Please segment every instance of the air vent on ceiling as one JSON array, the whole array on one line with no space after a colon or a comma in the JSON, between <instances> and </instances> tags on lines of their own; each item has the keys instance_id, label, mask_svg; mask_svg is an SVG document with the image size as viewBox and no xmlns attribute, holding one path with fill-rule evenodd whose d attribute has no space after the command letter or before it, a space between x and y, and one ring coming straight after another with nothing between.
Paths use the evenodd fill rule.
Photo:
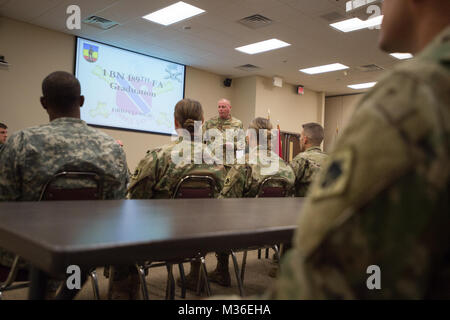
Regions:
<instances>
[{"instance_id":1,"label":"air vent on ceiling","mask_svg":"<svg viewBox=\"0 0 450 320\"><path fill-rule=\"evenodd\" d=\"M370 65L364 65L357 68L359 70L365 72L380 71L385 69L377 65L373 64L368 64Z\"/></svg>"},{"instance_id":2,"label":"air vent on ceiling","mask_svg":"<svg viewBox=\"0 0 450 320\"><path fill-rule=\"evenodd\" d=\"M319 16L323 19L329 22L332 22L340 20L345 19L345 16L335 11Z\"/></svg>"},{"instance_id":3,"label":"air vent on ceiling","mask_svg":"<svg viewBox=\"0 0 450 320\"><path fill-rule=\"evenodd\" d=\"M260 69L260 67L250 64L246 64L244 65L243 65L236 67L237 69L245 71L252 71Z\"/></svg>"},{"instance_id":4,"label":"air vent on ceiling","mask_svg":"<svg viewBox=\"0 0 450 320\"><path fill-rule=\"evenodd\" d=\"M104 30L108 30L120 24L118 23L113 21L97 16L90 16L83 20L83 23L89 24L95 27L100 28Z\"/></svg>"},{"instance_id":5,"label":"air vent on ceiling","mask_svg":"<svg viewBox=\"0 0 450 320\"><path fill-rule=\"evenodd\" d=\"M258 14L254 14L256 15L249 16L242 19L238 21L240 23L252 29L256 29L270 25L272 22L272 20L268 18Z\"/></svg>"}]
</instances>

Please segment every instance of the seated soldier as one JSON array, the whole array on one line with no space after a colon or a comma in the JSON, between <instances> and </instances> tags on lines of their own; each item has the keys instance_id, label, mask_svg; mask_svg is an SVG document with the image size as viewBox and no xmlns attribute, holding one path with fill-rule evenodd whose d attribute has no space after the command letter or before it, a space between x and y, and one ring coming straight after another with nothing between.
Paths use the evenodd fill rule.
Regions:
<instances>
[{"instance_id":1,"label":"seated soldier","mask_svg":"<svg viewBox=\"0 0 450 320\"><path fill-rule=\"evenodd\" d=\"M50 123L25 129L12 134L5 144L0 156L0 201L38 201L43 188L52 176L61 171L85 171L96 172L104 177L103 199L120 199L125 197L128 178L126 159L123 151L113 138L102 132L88 126L84 121L80 120L80 108L84 102L84 97L80 95L81 90L79 81L70 73L59 71L50 74L42 81L42 89L43 95L40 99L42 105L48 114ZM15 255L0 249L0 264L10 268ZM59 181L58 188L64 188L67 182Z\"/></svg>"},{"instance_id":2,"label":"seated soldier","mask_svg":"<svg viewBox=\"0 0 450 320\"><path fill-rule=\"evenodd\" d=\"M262 182L269 177L277 177L286 179L287 196L292 194L295 180L295 176L292 168L288 165L275 153L271 149L271 133L272 125L268 119L257 117L250 124L247 136L249 147L249 153L245 155L245 164L237 165L230 169L225 180L224 187L219 198L248 197L257 197ZM229 256L228 253L217 253L218 262L216 269L212 274L208 276L210 280L224 286L230 286L231 282L228 267ZM267 139L260 139L266 135Z\"/></svg>"},{"instance_id":3,"label":"seated soldier","mask_svg":"<svg viewBox=\"0 0 450 320\"><path fill-rule=\"evenodd\" d=\"M301 126L303 127L300 138L300 153L289 163L295 173L296 179L295 184L296 196L304 197L310 184L313 180L322 165L328 156L321 150L320 145L323 141L324 133L323 127L317 123L308 123Z\"/></svg>"},{"instance_id":4,"label":"seated soldier","mask_svg":"<svg viewBox=\"0 0 450 320\"><path fill-rule=\"evenodd\" d=\"M217 193L213 196L217 197L221 191L226 173L225 169L223 165L218 164L218 160L211 155L207 146L201 142L201 136L198 141L194 141L194 132L195 122L198 122L200 135L201 133L201 124L204 121L202 105L197 101L188 99L183 99L176 104L174 114L175 128L179 136L177 140L169 144L147 152L147 155L139 163L132 177L128 191L128 198L133 199L172 198L180 179L185 176L193 174L198 175L207 175L215 178L217 189ZM197 281L200 268L200 262L192 262L190 274L187 277L187 288L196 290ZM184 154L180 157L181 150Z\"/></svg>"}]
</instances>

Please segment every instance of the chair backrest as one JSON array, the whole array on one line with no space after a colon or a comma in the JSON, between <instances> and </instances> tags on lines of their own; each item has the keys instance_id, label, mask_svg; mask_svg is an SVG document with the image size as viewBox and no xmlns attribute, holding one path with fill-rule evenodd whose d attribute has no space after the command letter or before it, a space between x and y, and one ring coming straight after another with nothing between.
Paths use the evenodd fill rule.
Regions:
<instances>
[{"instance_id":1,"label":"chair backrest","mask_svg":"<svg viewBox=\"0 0 450 320\"><path fill-rule=\"evenodd\" d=\"M187 175L180 179L173 194L173 198L185 198L183 199L192 198L214 198L216 191L216 182L214 178L210 176L206 175Z\"/></svg>"},{"instance_id":2,"label":"chair backrest","mask_svg":"<svg viewBox=\"0 0 450 320\"><path fill-rule=\"evenodd\" d=\"M84 172L64 171L56 174L46 183L42 190L39 201L47 200L99 200L103 199L103 179L98 173L92 172ZM64 187L58 187L58 183L60 185L62 180L64 183Z\"/></svg>"},{"instance_id":3,"label":"chair backrest","mask_svg":"<svg viewBox=\"0 0 450 320\"><path fill-rule=\"evenodd\" d=\"M277 177L271 176L273 177L268 177L263 180L259 187L258 193L256 196L257 198L264 197L285 197L289 196L288 182L285 178L281 177Z\"/></svg>"}]
</instances>

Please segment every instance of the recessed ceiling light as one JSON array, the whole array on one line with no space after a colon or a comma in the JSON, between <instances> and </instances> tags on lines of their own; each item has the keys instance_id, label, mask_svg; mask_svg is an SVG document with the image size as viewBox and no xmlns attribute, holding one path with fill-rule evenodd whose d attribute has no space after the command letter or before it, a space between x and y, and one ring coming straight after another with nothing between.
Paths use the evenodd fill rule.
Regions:
<instances>
[{"instance_id":1,"label":"recessed ceiling light","mask_svg":"<svg viewBox=\"0 0 450 320\"><path fill-rule=\"evenodd\" d=\"M365 89L373 87L378 82L368 82L370 83L365 83L350 85L348 85L349 88L356 89L356 90L359 89Z\"/></svg>"},{"instance_id":2,"label":"recessed ceiling light","mask_svg":"<svg viewBox=\"0 0 450 320\"><path fill-rule=\"evenodd\" d=\"M196 7L181 1L147 15L143 16L143 18L156 23L161 24L166 26L205 12L205 10Z\"/></svg>"},{"instance_id":3,"label":"recessed ceiling light","mask_svg":"<svg viewBox=\"0 0 450 320\"><path fill-rule=\"evenodd\" d=\"M329 72L346 69L350 68L349 67L339 63L333 63L335 64L331 64L320 66L309 68L303 69L298 70L300 71L309 74L315 74Z\"/></svg>"},{"instance_id":4,"label":"recessed ceiling light","mask_svg":"<svg viewBox=\"0 0 450 320\"><path fill-rule=\"evenodd\" d=\"M292 45L290 44L285 42L277 39L269 39L271 40L267 40L255 43L240 47L234 49L248 54L254 54L268 51L288 46Z\"/></svg>"},{"instance_id":5,"label":"recessed ceiling light","mask_svg":"<svg viewBox=\"0 0 450 320\"><path fill-rule=\"evenodd\" d=\"M390 55L398 59L400 59L400 60L413 58L413 55L409 53L391 53Z\"/></svg>"},{"instance_id":6,"label":"recessed ceiling light","mask_svg":"<svg viewBox=\"0 0 450 320\"><path fill-rule=\"evenodd\" d=\"M330 26L340 31L345 32L349 32L376 26L381 25L383 19L383 15L381 15L374 18L369 19L364 21L358 18L353 18L342 21L336 23L330 24Z\"/></svg>"}]
</instances>

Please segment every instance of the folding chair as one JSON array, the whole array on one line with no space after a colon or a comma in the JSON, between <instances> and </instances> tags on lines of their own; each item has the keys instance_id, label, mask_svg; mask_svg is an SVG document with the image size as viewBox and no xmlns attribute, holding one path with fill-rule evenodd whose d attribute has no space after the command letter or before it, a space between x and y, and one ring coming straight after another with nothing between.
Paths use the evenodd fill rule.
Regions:
<instances>
[{"instance_id":1,"label":"folding chair","mask_svg":"<svg viewBox=\"0 0 450 320\"><path fill-rule=\"evenodd\" d=\"M166 266L168 272L168 276L166 290L166 299L174 299L175 295L175 281L172 270L173 264L178 264L182 286L181 298L186 298L186 292L185 281L186 281L183 263L195 260L199 261L201 265L197 287L197 295L200 295L201 285L204 284L207 296L211 295L209 283L207 277L207 273L204 255L199 252L195 257L175 259L174 260L154 263L136 264L141 284L142 292L144 299L148 299L149 295L145 279L146 271L150 268L155 267ZM185 175L177 184L172 199L212 198L214 198L218 193L215 180L212 176L206 175Z\"/></svg>"},{"instance_id":2,"label":"folding chair","mask_svg":"<svg viewBox=\"0 0 450 320\"><path fill-rule=\"evenodd\" d=\"M100 175L94 172L80 172L64 171L56 174L49 179L42 189L39 199L39 201L64 200L99 200L103 199L103 180ZM29 287L29 282L17 285L12 285L15 281L22 280L17 278L17 275L20 274L19 268L20 256L16 255L13 263L5 282L0 285L0 300L3 292L26 287ZM95 268L89 271L92 283L95 298L99 300L99 287ZM58 182L62 180L67 181L73 180L72 183L76 186L82 181L93 186L85 187L78 185L78 188L62 188L57 186Z\"/></svg>"},{"instance_id":3,"label":"folding chair","mask_svg":"<svg viewBox=\"0 0 450 320\"><path fill-rule=\"evenodd\" d=\"M258 250L258 260L261 256L261 249L266 249L266 258L268 258L269 253L269 249L272 248L275 252L276 257L279 262L280 258L279 245L272 245L270 246L258 247L244 248L246 249L231 250L231 257L232 257L236 275L239 291L241 296L245 295L244 294L243 285L246 263L247 255L248 250ZM291 196L292 190L288 187L289 183L286 179L282 177L271 176L264 179L260 185L258 191L256 198L273 197L286 197ZM236 257L235 253L243 250L243 255L241 267L241 271L239 273L239 268Z\"/></svg>"}]
</instances>

